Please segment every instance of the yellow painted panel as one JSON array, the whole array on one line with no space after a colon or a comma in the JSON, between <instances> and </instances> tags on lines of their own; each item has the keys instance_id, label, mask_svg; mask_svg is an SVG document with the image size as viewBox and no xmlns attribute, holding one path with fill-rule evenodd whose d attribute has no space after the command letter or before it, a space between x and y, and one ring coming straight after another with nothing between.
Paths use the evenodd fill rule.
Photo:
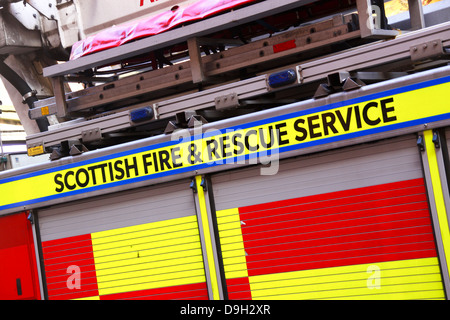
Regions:
<instances>
[{"instance_id":1,"label":"yellow painted panel","mask_svg":"<svg viewBox=\"0 0 450 320\"><path fill-rule=\"evenodd\" d=\"M231 208L233 209L222 210L217 212L219 233L223 259L225 276L226 279L239 278L248 276L248 271L246 262L245 253L240 221L239 210L238 208Z\"/></svg>"},{"instance_id":2,"label":"yellow painted panel","mask_svg":"<svg viewBox=\"0 0 450 320\"><path fill-rule=\"evenodd\" d=\"M244 254L243 249L244 251L244 246L242 242L242 241L237 242L236 240L235 242L233 242L226 244L221 243L222 247L222 254L224 258L228 257L235 256L242 254Z\"/></svg>"},{"instance_id":3,"label":"yellow painted panel","mask_svg":"<svg viewBox=\"0 0 450 320\"><path fill-rule=\"evenodd\" d=\"M188 275L183 271L166 274L149 275L147 276L113 281L103 282L99 285L99 289L100 295L103 295L102 290L112 288L116 288L114 292L126 292L130 290L125 289L130 286L134 286L146 284L148 285L147 287L143 286L142 288L146 289L167 287L167 283L171 282L175 284L173 285L197 283L201 281L194 280L198 277L205 279L204 270L202 269L198 269L196 270L191 270ZM179 279L181 283L177 283ZM120 290L119 287L123 287Z\"/></svg>"},{"instance_id":4,"label":"yellow painted panel","mask_svg":"<svg viewBox=\"0 0 450 320\"><path fill-rule=\"evenodd\" d=\"M110 248L118 247L119 246L128 245L136 243L137 244L141 243L142 238L146 237L147 239L143 241L149 241L164 241L169 240L175 238L182 238L190 236L195 236L199 234L197 229L189 229L181 231L168 233L156 234L158 235L149 234L143 231L138 232L133 235L136 237L130 237L130 235L123 236L120 240L115 237L109 241L111 241L109 244L103 245L94 244L98 251Z\"/></svg>"},{"instance_id":5,"label":"yellow painted panel","mask_svg":"<svg viewBox=\"0 0 450 320\"><path fill-rule=\"evenodd\" d=\"M230 234L224 231L220 232L219 230L219 233L221 237L221 244L232 244L239 243L243 240L242 235L242 233L240 229L235 229L234 234Z\"/></svg>"},{"instance_id":6,"label":"yellow painted panel","mask_svg":"<svg viewBox=\"0 0 450 320\"><path fill-rule=\"evenodd\" d=\"M98 282L99 289L102 288L122 286L125 286L133 284L152 282L155 283L165 280L190 278L203 275L204 277L204 271L203 266L197 263L187 266L184 270L180 268L172 272L165 272L165 268L161 270L156 270L160 272L159 273L152 270L144 271L137 274L133 273L128 275L118 274L114 276L99 277ZM162 285L155 287L163 287ZM103 278L107 280L103 281Z\"/></svg>"},{"instance_id":7,"label":"yellow painted panel","mask_svg":"<svg viewBox=\"0 0 450 320\"><path fill-rule=\"evenodd\" d=\"M73 299L74 300L100 300L100 296L91 296L93 297L88 297Z\"/></svg>"},{"instance_id":8,"label":"yellow painted panel","mask_svg":"<svg viewBox=\"0 0 450 320\"><path fill-rule=\"evenodd\" d=\"M248 272L247 269L243 269L235 266L228 266L226 267L225 268L224 266L226 279L229 279L246 277L248 276Z\"/></svg>"},{"instance_id":9,"label":"yellow painted panel","mask_svg":"<svg viewBox=\"0 0 450 320\"><path fill-rule=\"evenodd\" d=\"M222 230L222 232L219 228L219 232L221 236L221 238L225 238L225 239L229 237L241 236L242 238L242 232L240 226L238 227L240 228L233 228L225 230Z\"/></svg>"},{"instance_id":10,"label":"yellow painted panel","mask_svg":"<svg viewBox=\"0 0 450 320\"><path fill-rule=\"evenodd\" d=\"M346 293L341 293L347 291L351 292L356 291L360 294L373 294L379 292L390 292L401 286L406 286L410 285L413 291L429 290L431 285L435 290L435 283L439 284L441 289L443 288L440 274L422 275L394 277L382 277L379 286L372 283L366 273L365 278L359 277L359 279L352 280L344 277L334 277L334 281L330 282L326 279L320 283L303 284L303 281L293 281L286 283L275 283L276 287L256 291L251 283L252 297L263 297L281 295L286 296L304 294L309 294L313 296L322 291L330 291L325 296L335 297L342 294L347 295Z\"/></svg>"},{"instance_id":11,"label":"yellow painted panel","mask_svg":"<svg viewBox=\"0 0 450 320\"><path fill-rule=\"evenodd\" d=\"M205 271L196 215L187 217L173 219L99 232L92 234L94 259L96 266L97 281L100 295L157 288L185 284L191 284L205 281Z\"/></svg>"},{"instance_id":12,"label":"yellow painted panel","mask_svg":"<svg viewBox=\"0 0 450 320\"><path fill-rule=\"evenodd\" d=\"M209 278L210 279L209 283L212 295L212 299L216 300L220 300L219 283L219 276L216 263L215 249L213 245L211 237L213 233L212 232L212 225L210 225L209 215L208 214L207 203L203 187L202 186L202 176L196 176L195 180L197 192L196 194L198 203L198 208L200 216L199 227L202 229L203 239L204 252L206 256L205 263Z\"/></svg>"},{"instance_id":13,"label":"yellow painted panel","mask_svg":"<svg viewBox=\"0 0 450 320\"><path fill-rule=\"evenodd\" d=\"M162 260L167 260L180 258L188 256L193 256L197 255L201 256L202 253L198 243L194 243L190 246L174 246L174 248L170 248L169 252L167 248L159 249L161 248L152 249L144 251L131 251L124 253L115 255L96 258L96 270L102 269L104 265L108 265L108 267L119 267L128 264L127 260L132 259L142 259L138 261L146 262Z\"/></svg>"},{"instance_id":14,"label":"yellow painted panel","mask_svg":"<svg viewBox=\"0 0 450 320\"><path fill-rule=\"evenodd\" d=\"M355 265L359 268L350 268L346 270L342 267L338 272L332 268L325 268L319 270L327 270L330 274L314 274L313 272L303 273L303 271L291 272L276 274L271 275L280 275L280 278L259 276L252 277L252 290L258 290L270 288L274 286L273 281L276 281L276 286L280 287L287 286L291 286L294 282L298 285L303 286L327 283L335 283L339 281L364 281L365 287L370 275L375 275L374 269L370 269L371 266L376 266L380 269L378 275L382 284L392 284L399 281L403 283L414 282L421 276L426 277L432 275L433 277L432 281L441 279L440 274L436 273L439 267L438 265L430 266L419 266L412 268L408 268L390 269L379 264L368 264L366 265ZM257 278L258 282L254 279Z\"/></svg>"},{"instance_id":15,"label":"yellow painted panel","mask_svg":"<svg viewBox=\"0 0 450 320\"><path fill-rule=\"evenodd\" d=\"M237 208L232 208L230 209L220 210L216 212L216 216L218 219L218 220L223 218L224 217L235 217L239 215L239 209Z\"/></svg>"},{"instance_id":16,"label":"yellow painted panel","mask_svg":"<svg viewBox=\"0 0 450 320\"><path fill-rule=\"evenodd\" d=\"M377 295L384 295L380 299L388 297L402 297L402 299L414 299L422 297L427 298L421 292L437 291L431 297L439 299L444 297L443 285L437 258L427 258L369 264L365 264L330 268L316 269L248 277L253 299L333 299L343 297L347 299L354 297L367 297L371 299Z\"/></svg>"},{"instance_id":17,"label":"yellow painted panel","mask_svg":"<svg viewBox=\"0 0 450 320\"><path fill-rule=\"evenodd\" d=\"M199 242L198 230L196 234L195 232L189 233L179 233L180 238L176 237L171 239L165 240L155 240L154 237L148 237L141 239L136 243L137 239L131 239L127 242L123 242L118 246L110 249L104 250L99 249L97 246L93 246L94 250L95 257L101 259L99 258L103 257L107 259L111 256L132 251L134 252L141 251L145 252L147 250L157 250L153 253L158 254L165 252L172 252L177 250L178 245L192 247L192 243Z\"/></svg>"},{"instance_id":18,"label":"yellow painted panel","mask_svg":"<svg viewBox=\"0 0 450 320\"><path fill-rule=\"evenodd\" d=\"M166 267L168 271L170 267L175 266L178 270L186 268L191 263L202 263L203 259L200 252L196 251L194 255L182 257L174 259L164 259L164 257L149 257L152 259L138 258L130 259L122 261L117 261L117 263L113 263L103 264L99 265L96 269L97 278L99 278L106 275L123 273L141 270L143 269L150 270L158 268ZM180 267L179 265L181 264L187 264Z\"/></svg>"},{"instance_id":19,"label":"yellow painted panel","mask_svg":"<svg viewBox=\"0 0 450 320\"><path fill-rule=\"evenodd\" d=\"M188 277L192 274L197 275L198 271L203 269L203 261L194 261L199 259L187 258L180 261L181 265L174 265L170 262L163 262L156 264L149 264L147 269L145 265L140 266L132 265L128 267L118 268L117 273L105 275L97 275L98 284L103 284L111 281L123 283L124 281L130 283L138 278L149 278L155 276L161 279L166 279L173 278L173 274L177 274L181 277Z\"/></svg>"},{"instance_id":20,"label":"yellow painted panel","mask_svg":"<svg viewBox=\"0 0 450 320\"><path fill-rule=\"evenodd\" d=\"M428 160L428 164L430 173L433 192L432 197L434 197L438 219L439 227L442 239L442 243L445 255L447 267L450 267L450 235L449 222L443 192L437 159L437 156L433 139L433 130L428 130L424 132L425 147L427 154Z\"/></svg>"},{"instance_id":21,"label":"yellow painted panel","mask_svg":"<svg viewBox=\"0 0 450 320\"><path fill-rule=\"evenodd\" d=\"M232 279L239 278L243 278L248 276L248 272L246 268L245 270L227 271L225 269L225 275L226 279Z\"/></svg>"},{"instance_id":22,"label":"yellow painted panel","mask_svg":"<svg viewBox=\"0 0 450 320\"><path fill-rule=\"evenodd\" d=\"M219 231L221 227L222 229L224 224L225 225L226 225L230 223L240 224L240 221L239 208L232 208L230 209L220 210L216 212L216 214L218 225Z\"/></svg>"},{"instance_id":23,"label":"yellow painted panel","mask_svg":"<svg viewBox=\"0 0 450 320\"><path fill-rule=\"evenodd\" d=\"M165 220L152 222L149 223L136 225L97 232L93 234L96 241L101 241L101 237L108 237L122 234L128 232L133 232L145 230L176 226L177 225L181 225L192 222L195 222L197 219L195 215L191 215L193 216L188 216L184 217Z\"/></svg>"},{"instance_id":24,"label":"yellow painted panel","mask_svg":"<svg viewBox=\"0 0 450 320\"><path fill-rule=\"evenodd\" d=\"M368 299L373 300L384 300L389 298L392 299L404 300L409 299L427 299L431 298L436 299L445 299L442 287L442 283L433 282L428 284L426 288L420 288L425 291L417 291L416 285L412 284L389 286L383 286L379 289L370 290L366 288L354 288L342 290L328 290L294 294L279 295L254 297L252 292L252 296L254 300L288 300L323 299L327 300L342 299L349 300L353 299L358 300ZM428 294L428 291L434 291L432 298Z\"/></svg>"},{"instance_id":25,"label":"yellow painted panel","mask_svg":"<svg viewBox=\"0 0 450 320\"><path fill-rule=\"evenodd\" d=\"M241 224L240 221L235 221L231 222L221 223L219 220L218 222L220 226L219 228L219 232L224 232L236 229L240 229L241 228Z\"/></svg>"},{"instance_id":26,"label":"yellow painted panel","mask_svg":"<svg viewBox=\"0 0 450 320\"><path fill-rule=\"evenodd\" d=\"M192 284L205 282L206 280L204 274L189 277L187 278L177 278L165 280L161 280L152 282L123 284L119 286L103 287L98 289L101 296L111 294L151 289L182 285Z\"/></svg>"},{"instance_id":27,"label":"yellow painted panel","mask_svg":"<svg viewBox=\"0 0 450 320\"><path fill-rule=\"evenodd\" d=\"M442 288L439 286L437 286L437 289L433 289L425 291L411 291L409 292L381 293L366 295L356 295L349 297L337 297L332 300L420 300L441 300L445 299ZM324 298L327 299L332 299L328 298Z\"/></svg>"},{"instance_id":28,"label":"yellow painted panel","mask_svg":"<svg viewBox=\"0 0 450 320\"><path fill-rule=\"evenodd\" d=\"M197 221L187 222L183 224L177 224L170 226L166 226L163 228L157 228L151 224L147 224L144 230L141 225L140 228L129 227L116 229L122 231L119 233L108 235L103 234L103 232L93 233L92 236L93 245L96 245L100 249L111 247L117 243L123 241L127 241L130 239L138 239L142 237L155 237L156 240L158 236L164 237L164 239L170 238L170 235L174 233L190 231L197 229Z\"/></svg>"},{"instance_id":29,"label":"yellow painted panel","mask_svg":"<svg viewBox=\"0 0 450 320\"><path fill-rule=\"evenodd\" d=\"M221 233L221 238L224 238L237 236L241 235L242 237L242 232L240 226L239 227L239 228L237 227L229 229L224 230L220 230L220 227L219 230L220 235Z\"/></svg>"},{"instance_id":30,"label":"yellow painted panel","mask_svg":"<svg viewBox=\"0 0 450 320\"><path fill-rule=\"evenodd\" d=\"M333 274L338 275L347 273L358 272L362 270L366 271L363 266L378 265L382 269L397 269L425 266L439 267L437 257L432 258L412 259L378 263L371 264L355 265L344 266L329 268L324 268L282 273L276 273L256 276L252 276L252 281L253 283L268 281L275 281L285 279L290 279L294 277L305 277L305 278L317 276L325 276Z\"/></svg>"}]
</instances>

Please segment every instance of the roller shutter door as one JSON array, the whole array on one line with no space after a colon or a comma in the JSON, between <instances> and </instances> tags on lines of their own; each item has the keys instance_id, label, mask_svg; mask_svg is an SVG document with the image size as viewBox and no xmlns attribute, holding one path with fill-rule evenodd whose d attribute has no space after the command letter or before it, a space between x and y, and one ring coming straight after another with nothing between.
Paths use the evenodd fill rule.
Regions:
<instances>
[{"instance_id":1,"label":"roller shutter door","mask_svg":"<svg viewBox=\"0 0 450 320\"><path fill-rule=\"evenodd\" d=\"M39 212L39 221L48 298L55 299L208 299L206 282L196 214L192 192L189 188L190 180L160 186L123 192L70 204L52 207Z\"/></svg>"},{"instance_id":2,"label":"roller shutter door","mask_svg":"<svg viewBox=\"0 0 450 320\"><path fill-rule=\"evenodd\" d=\"M441 299L445 297L420 160L415 137L411 136L281 161L278 174L268 176L260 175L259 168L249 168L216 175L212 180L228 297L235 299Z\"/></svg>"}]
</instances>

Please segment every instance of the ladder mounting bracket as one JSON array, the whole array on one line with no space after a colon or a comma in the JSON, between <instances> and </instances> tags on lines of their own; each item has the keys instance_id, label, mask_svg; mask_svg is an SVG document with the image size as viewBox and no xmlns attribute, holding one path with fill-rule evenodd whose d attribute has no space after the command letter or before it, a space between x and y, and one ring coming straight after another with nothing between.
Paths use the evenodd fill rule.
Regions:
<instances>
[{"instance_id":1,"label":"ladder mounting bracket","mask_svg":"<svg viewBox=\"0 0 450 320\"><path fill-rule=\"evenodd\" d=\"M438 39L423 43L410 47L411 60L414 62L426 60L439 57L445 54L443 47L442 40Z\"/></svg>"}]
</instances>

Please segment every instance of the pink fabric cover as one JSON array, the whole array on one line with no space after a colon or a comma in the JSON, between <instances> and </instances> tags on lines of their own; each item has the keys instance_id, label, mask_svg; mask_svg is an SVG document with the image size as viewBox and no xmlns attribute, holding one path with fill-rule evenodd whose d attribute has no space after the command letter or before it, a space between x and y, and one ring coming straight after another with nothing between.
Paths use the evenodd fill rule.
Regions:
<instances>
[{"instance_id":1,"label":"pink fabric cover","mask_svg":"<svg viewBox=\"0 0 450 320\"><path fill-rule=\"evenodd\" d=\"M132 23L115 26L88 37L86 39L76 42L72 47L70 60L74 60L85 55L112 48L137 39L154 35L161 33L184 23L190 22L203 19L207 17L238 6L256 1L258 0L200 0L184 8L179 7L175 10L169 10L153 16Z\"/></svg>"}]
</instances>

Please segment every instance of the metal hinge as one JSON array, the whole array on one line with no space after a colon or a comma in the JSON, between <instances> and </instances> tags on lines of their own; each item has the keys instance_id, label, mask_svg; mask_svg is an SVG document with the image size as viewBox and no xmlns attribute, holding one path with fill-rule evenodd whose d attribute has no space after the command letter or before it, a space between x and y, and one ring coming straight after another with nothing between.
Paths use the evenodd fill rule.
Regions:
<instances>
[{"instance_id":1,"label":"metal hinge","mask_svg":"<svg viewBox=\"0 0 450 320\"><path fill-rule=\"evenodd\" d=\"M191 180L190 187L192 189L194 193L196 193L198 192L195 178ZM203 176L200 184L200 188L201 186L206 193L207 190L207 183L205 178Z\"/></svg>"}]
</instances>

